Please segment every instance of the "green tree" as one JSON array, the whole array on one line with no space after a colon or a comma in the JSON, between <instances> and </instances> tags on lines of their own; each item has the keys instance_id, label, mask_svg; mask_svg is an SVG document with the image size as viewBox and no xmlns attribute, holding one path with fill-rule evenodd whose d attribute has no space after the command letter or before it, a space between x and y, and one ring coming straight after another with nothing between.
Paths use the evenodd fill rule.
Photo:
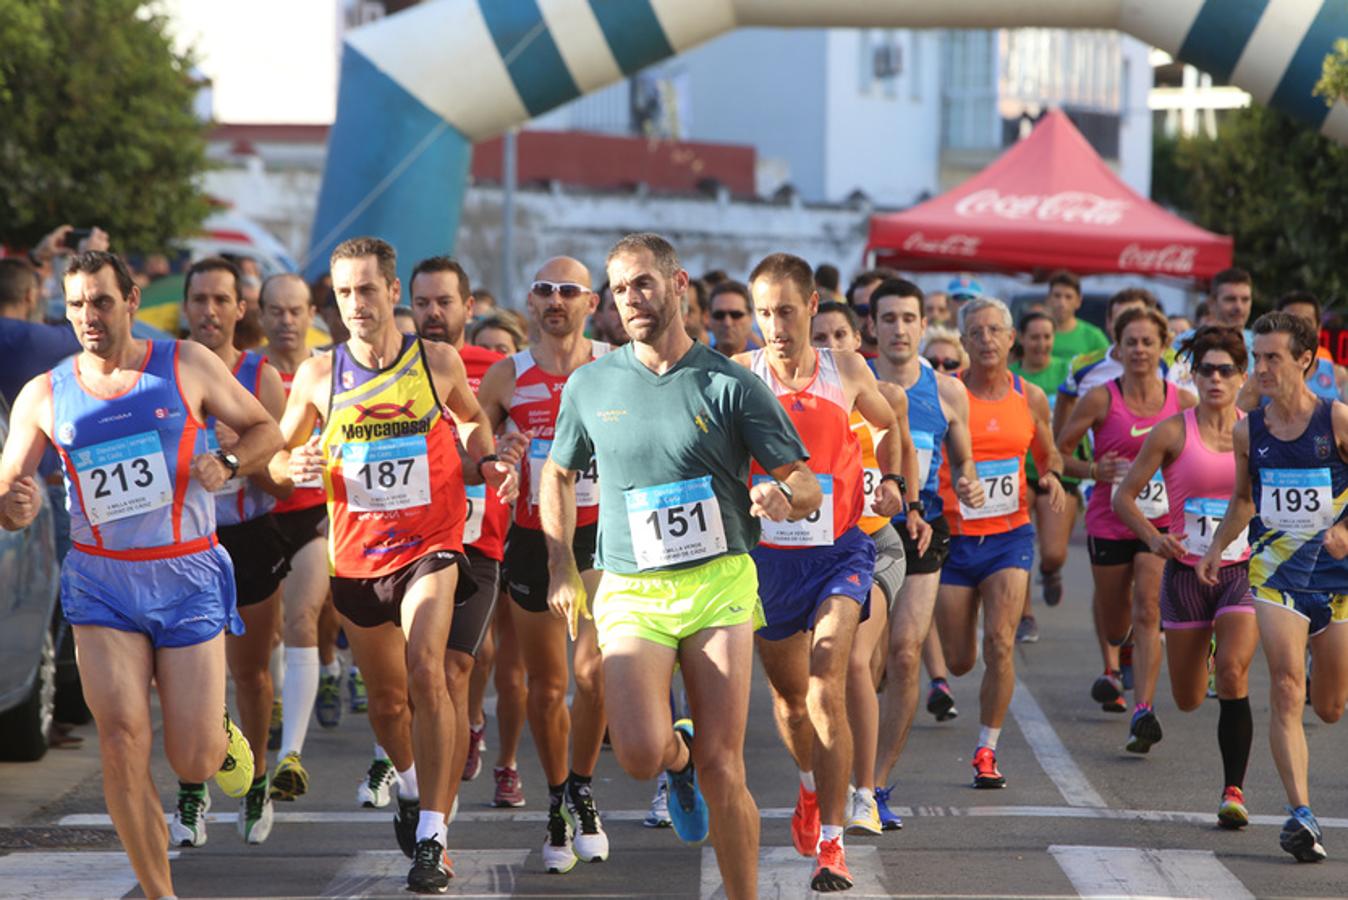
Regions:
<instances>
[{"instance_id":1,"label":"green tree","mask_svg":"<svg viewBox=\"0 0 1348 900\"><path fill-rule=\"evenodd\" d=\"M1178 195L1168 198L1203 227L1235 237L1235 263L1250 270L1266 298L1297 287L1313 291L1327 304L1343 309L1348 297L1348 271L1342 263L1348 256L1348 149L1279 112L1257 105L1224 117L1216 139L1200 137L1182 139L1173 159L1181 174Z\"/></svg>"},{"instance_id":2,"label":"green tree","mask_svg":"<svg viewBox=\"0 0 1348 900\"><path fill-rule=\"evenodd\" d=\"M1340 38L1334 42L1333 52L1327 54L1323 63L1322 76L1315 87L1314 94L1323 97L1329 106L1339 99L1348 100L1348 38Z\"/></svg>"},{"instance_id":3,"label":"green tree","mask_svg":"<svg viewBox=\"0 0 1348 900\"><path fill-rule=\"evenodd\" d=\"M191 110L196 88L189 77L190 59L174 53L162 14L138 0L0 0L0 201L0 242L27 247L63 221L82 227L98 225L110 233L118 251L157 250L196 228L209 210L197 181L206 167L204 129Z\"/></svg>"}]
</instances>

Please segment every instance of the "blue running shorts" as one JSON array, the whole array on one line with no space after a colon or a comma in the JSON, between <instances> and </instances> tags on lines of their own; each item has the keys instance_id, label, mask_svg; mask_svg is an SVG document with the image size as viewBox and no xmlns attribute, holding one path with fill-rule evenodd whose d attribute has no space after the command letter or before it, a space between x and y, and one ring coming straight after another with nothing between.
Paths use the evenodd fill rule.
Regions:
<instances>
[{"instance_id":1,"label":"blue running shorts","mask_svg":"<svg viewBox=\"0 0 1348 900\"><path fill-rule=\"evenodd\" d=\"M941 572L940 583L974 588L1000 570L1017 568L1029 571L1033 562L1035 533L1033 525L1026 524L1003 534L980 536L951 535L949 553Z\"/></svg>"},{"instance_id":2,"label":"blue running shorts","mask_svg":"<svg viewBox=\"0 0 1348 900\"><path fill-rule=\"evenodd\" d=\"M233 564L227 552L217 542L207 549L177 557L133 561L90 554L75 548L68 553L61 570L61 598L64 615L72 625L100 626L147 635L154 649L187 647L208 641L224 630L236 635L244 633L243 623L237 612Z\"/></svg>"},{"instance_id":3,"label":"blue running shorts","mask_svg":"<svg viewBox=\"0 0 1348 900\"><path fill-rule=\"evenodd\" d=\"M873 540L858 528L854 527L836 540L832 546L797 549L782 549L760 546L750 552L758 571L759 589L766 624L755 633L768 640L781 640L799 632L812 630L820 607L830 596L846 596L862 606L862 620L869 615L869 598L875 565L876 549Z\"/></svg>"}]
</instances>

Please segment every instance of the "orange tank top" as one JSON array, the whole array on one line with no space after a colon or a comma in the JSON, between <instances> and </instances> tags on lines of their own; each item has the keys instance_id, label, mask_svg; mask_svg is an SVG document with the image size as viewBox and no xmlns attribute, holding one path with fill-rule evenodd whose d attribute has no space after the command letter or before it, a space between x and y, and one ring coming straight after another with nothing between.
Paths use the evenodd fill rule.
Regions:
<instances>
[{"instance_id":1,"label":"orange tank top","mask_svg":"<svg viewBox=\"0 0 1348 900\"><path fill-rule=\"evenodd\" d=\"M954 492L948 463L940 469L940 490L952 534L978 536L1002 534L1029 523L1024 459L1034 439L1035 427L1024 385L1019 376L1013 374L1005 396L995 401L983 400L968 392L970 412L969 427L972 439L972 456L986 497L983 508L973 509L959 503Z\"/></svg>"},{"instance_id":2,"label":"orange tank top","mask_svg":"<svg viewBox=\"0 0 1348 900\"><path fill-rule=\"evenodd\" d=\"M751 370L772 388L795 426L809 453L808 466L818 477L825 496L820 511L801 521L777 523L764 520L762 524L762 543L768 546L793 548L831 545L833 541L858 524L863 509L861 445L850 424L851 411L836 360L829 349L816 349L816 372L809 384L801 390L795 390L780 383L772 372L764 350L759 349L751 356ZM751 468L751 483L770 477L755 461ZM827 517L831 508L831 522Z\"/></svg>"},{"instance_id":3,"label":"orange tank top","mask_svg":"<svg viewBox=\"0 0 1348 900\"><path fill-rule=\"evenodd\" d=\"M863 508L858 525L867 534L873 534L885 526L890 520L882 516L874 515L872 508L875 492L879 485L882 475L876 456L876 445L875 434L860 412L852 411L850 419L851 428L856 436L861 449Z\"/></svg>"}]
</instances>

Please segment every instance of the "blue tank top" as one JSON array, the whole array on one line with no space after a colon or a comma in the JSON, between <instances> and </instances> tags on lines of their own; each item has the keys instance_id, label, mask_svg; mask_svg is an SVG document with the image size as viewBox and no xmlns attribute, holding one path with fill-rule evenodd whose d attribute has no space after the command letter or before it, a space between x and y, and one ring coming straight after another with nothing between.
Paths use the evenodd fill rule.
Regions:
<instances>
[{"instance_id":1,"label":"blue tank top","mask_svg":"<svg viewBox=\"0 0 1348 900\"><path fill-rule=\"evenodd\" d=\"M948 426L940 401L937 375L931 367L919 364L919 379L907 390L910 432L919 456L919 468L926 472L919 491L925 512L925 518L929 521L943 512L943 504L939 491L939 471L942 465L944 441ZM906 522L906 514L893 517L895 522Z\"/></svg>"},{"instance_id":2,"label":"blue tank top","mask_svg":"<svg viewBox=\"0 0 1348 900\"><path fill-rule=\"evenodd\" d=\"M215 508L211 495L190 475L193 456L206 452L205 426L194 418L183 397L177 378L178 341L149 341L139 377L127 391L109 400L92 396L80 382L77 356L50 370L53 438L64 465L73 544L80 550L98 555L134 559L170 557L200 551L214 542Z\"/></svg>"},{"instance_id":3,"label":"blue tank top","mask_svg":"<svg viewBox=\"0 0 1348 900\"><path fill-rule=\"evenodd\" d=\"M1309 389L1318 397L1332 400L1339 399L1333 363L1322 358L1317 358L1306 382Z\"/></svg>"},{"instance_id":4,"label":"blue tank top","mask_svg":"<svg viewBox=\"0 0 1348 900\"><path fill-rule=\"evenodd\" d=\"M1301 436L1286 442L1270 434L1265 422L1266 408L1258 408L1248 415L1250 443L1249 469L1256 514L1249 527L1251 584L1276 590L1348 593L1348 561L1336 560L1323 549L1322 538L1326 529L1342 517L1348 498L1348 467L1337 451L1332 424L1333 401L1321 399Z\"/></svg>"},{"instance_id":5,"label":"blue tank top","mask_svg":"<svg viewBox=\"0 0 1348 900\"><path fill-rule=\"evenodd\" d=\"M246 477L235 477L214 493L217 527L230 526L253 520L271 511L276 504L276 499ZM244 351L232 372L237 379L254 397L259 396L261 368L265 358L253 351ZM220 448L215 431L216 419L208 416L206 434L208 452L214 452Z\"/></svg>"}]
</instances>

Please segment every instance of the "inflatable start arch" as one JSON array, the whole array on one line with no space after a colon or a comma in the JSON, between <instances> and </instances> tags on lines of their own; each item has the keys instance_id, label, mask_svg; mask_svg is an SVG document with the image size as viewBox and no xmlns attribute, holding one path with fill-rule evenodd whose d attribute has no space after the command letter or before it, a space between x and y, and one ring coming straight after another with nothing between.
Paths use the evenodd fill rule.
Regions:
<instances>
[{"instance_id":1,"label":"inflatable start arch","mask_svg":"<svg viewBox=\"0 0 1348 900\"><path fill-rule=\"evenodd\" d=\"M737 27L1054 28L1118 29L1250 92L1256 100L1282 110L1348 144L1348 107L1341 100L1331 109L1311 92L1336 37L1348 36L1348 0L1023 0L1015 4L997 0L654 0L432 0L350 32L343 48L338 103L306 268L310 274L324 269L332 246L354 233L388 237L409 260L439 253L454 245L473 144Z\"/></svg>"}]
</instances>

